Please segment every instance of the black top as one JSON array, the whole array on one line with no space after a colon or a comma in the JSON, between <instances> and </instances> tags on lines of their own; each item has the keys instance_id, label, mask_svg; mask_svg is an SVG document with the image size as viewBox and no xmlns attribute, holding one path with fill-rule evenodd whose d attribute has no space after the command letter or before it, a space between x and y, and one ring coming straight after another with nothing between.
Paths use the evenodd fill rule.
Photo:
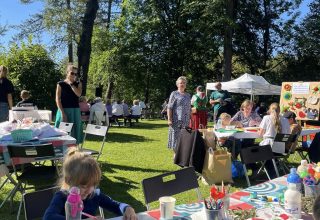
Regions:
<instances>
[{"instance_id":1,"label":"black top","mask_svg":"<svg viewBox=\"0 0 320 220\"><path fill-rule=\"evenodd\" d=\"M16 107L32 107L36 106L36 105L32 99L25 99L27 100L23 100L17 103Z\"/></svg>"},{"instance_id":2,"label":"black top","mask_svg":"<svg viewBox=\"0 0 320 220\"><path fill-rule=\"evenodd\" d=\"M60 85L61 89L61 99L62 107L65 108L79 108L79 98L74 92L69 84L63 81L59 81L58 84ZM77 83L74 84L77 88L79 84Z\"/></svg>"},{"instance_id":3,"label":"black top","mask_svg":"<svg viewBox=\"0 0 320 220\"><path fill-rule=\"evenodd\" d=\"M12 94L14 92L14 88L12 82L6 78L0 78L0 102L3 102L8 103L8 99L7 96L8 94Z\"/></svg>"}]
</instances>

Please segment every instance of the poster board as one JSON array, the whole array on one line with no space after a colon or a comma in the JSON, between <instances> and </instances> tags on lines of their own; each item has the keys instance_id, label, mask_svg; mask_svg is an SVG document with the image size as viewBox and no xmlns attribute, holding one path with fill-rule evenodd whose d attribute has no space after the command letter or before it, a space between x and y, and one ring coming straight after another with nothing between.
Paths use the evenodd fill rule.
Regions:
<instances>
[{"instance_id":1,"label":"poster board","mask_svg":"<svg viewBox=\"0 0 320 220\"><path fill-rule=\"evenodd\" d=\"M295 112L297 120L319 120L320 100L320 82L283 82L281 89L281 95L280 100L281 112L290 111Z\"/></svg>"}]
</instances>

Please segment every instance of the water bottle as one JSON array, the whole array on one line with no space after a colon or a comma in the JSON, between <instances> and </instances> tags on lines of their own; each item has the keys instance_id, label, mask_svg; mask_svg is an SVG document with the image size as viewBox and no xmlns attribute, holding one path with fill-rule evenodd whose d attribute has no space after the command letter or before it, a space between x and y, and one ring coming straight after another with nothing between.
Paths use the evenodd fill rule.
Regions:
<instances>
[{"instance_id":1,"label":"water bottle","mask_svg":"<svg viewBox=\"0 0 320 220\"><path fill-rule=\"evenodd\" d=\"M301 217L301 194L296 188L296 184L290 183L289 182L288 188L285 193L284 196L284 205L285 211L295 219L300 219Z\"/></svg>"},{"instance_id":2,"label":"water bottle","mask_svg":"<svg viewBox=\"0 0 320 220\"><path fill-rule=\"evenodd\" d=\"M67 200L65 204L65 208L66 220L81 220L81 213L83 209L83 203L81 199L80 190L78 187L71 187L70 191L69 189L69 194L67 198Z\"/></svg>"},{"instance_id":3,"label":"water bottle","mask_svg":"<svg viewBox=\"0 0 320 220\"><path fill-rule=\"evenodd\" d=\"M289 184L293 184L295 185L297 190L300 192L301 192L302 186L302 180L298 174L296 169L295 168L291 168L290 171L290 173L287 178L287 183Z\"/></svg>"},{"instance_id":4,"label":"water bottle","mask_svg":"<svg viewBox=\"0 0 320 220\"><path fill-rule=\"evenodd\" d=\"M301 160L301 165L299 165L297 169L297 173L301 176L301 174L306 173L308 168L308 164L307 160Z\"/></svg>"},{"instance_id":5,"label":"water bottle","mask_svg":"<svg viewBox=\"0 0 320 220\"><path fill-rule=\"evenodd\" d=\"M216 130L223 128L222 127L222 123L221 119L218 119L217 123L216 124L216 128L215 126Z\"/></svg>"}]
</instances>

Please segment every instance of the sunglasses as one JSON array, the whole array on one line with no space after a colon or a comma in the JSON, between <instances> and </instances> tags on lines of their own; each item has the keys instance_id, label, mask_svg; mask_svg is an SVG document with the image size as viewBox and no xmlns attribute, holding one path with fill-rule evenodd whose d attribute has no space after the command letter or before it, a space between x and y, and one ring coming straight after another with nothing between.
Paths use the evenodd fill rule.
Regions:
<instances>
[{"instance_id":1,"label":"sunglasses","mask_svg":"<svg viewBox=\"0 0 320 220\"><path fill-rule=\"evenodd\" d=\"M70 75L74 75L77 76L77 73L75 72L70 72Z\"/></svg>"}]
</instances>

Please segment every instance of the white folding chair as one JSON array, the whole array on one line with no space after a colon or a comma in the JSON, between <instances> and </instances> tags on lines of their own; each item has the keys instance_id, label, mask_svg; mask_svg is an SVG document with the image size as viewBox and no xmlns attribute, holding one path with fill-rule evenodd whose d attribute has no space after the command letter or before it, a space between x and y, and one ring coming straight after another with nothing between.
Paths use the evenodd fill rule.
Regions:
<instances>
[{"instance_id":1,"label":"white folding chair","mask_svg":"<svg viewBox=\"0 0 320 220\"><path fill-rule=\"evenodd\" d=\"M59 127L59 129L64 131L68 133L68 134L72 131L73 125L73 123L60 122L58 129Z\"/></svg>"},{"instance_id":2,"label":"white folding chair","mask_svg":"<svg viewBox=\"0 0 320 220\"><path fill-rule=\"evenodd\" d=\"M109 127L107 126L102 126L98 125L88 124L86 128L83 141L80 148L81 150L82 151L93 156L97 156L97 160L98 160L101 154L105 143L106 135L108 131ZM98 150L89 149L88 147L84 147L86 140L87 134L103 137L103 141L102 142L99 150L97 151Z\"/></svg>"}]
</instances>

